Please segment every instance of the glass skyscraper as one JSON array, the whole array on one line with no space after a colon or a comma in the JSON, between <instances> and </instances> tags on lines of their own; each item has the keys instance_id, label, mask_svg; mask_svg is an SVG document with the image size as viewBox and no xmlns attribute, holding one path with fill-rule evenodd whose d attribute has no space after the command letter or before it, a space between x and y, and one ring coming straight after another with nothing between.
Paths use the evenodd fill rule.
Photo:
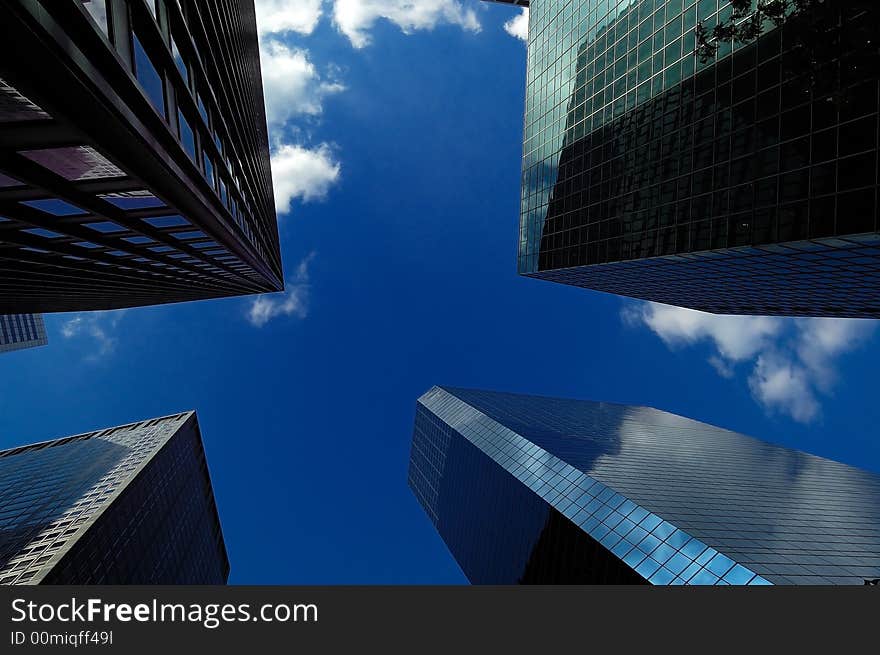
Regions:
<instances>
[{"instance_id":1,"label":"glass skyscraper","mask_svg":"<svg viewBox=\"0 0 880 655\"><path fill-rule=\"evenodd\" d=\"M2 0L0 28L0 279L0 313L54 312L110 309L276 291L283 286L253 0Z\"/></svg>"},{"instance_id":2,"label":"glass skyscraper","mask_svg":"<svg viewBox=\"0 0 880 655\"><path fill-rule=\"evenodd\" d=\"M712 28L731 14L727 0L508 0L530 8L518 271L523 275L715 313L865 317L880 318L880 229L878 225L878 85L880 58L872 45L880 35L876 11L859 2L842 12L839 26L827 25L827 33L803 35L791 24L767 31L758 41L743 45L721 42L718 54L704 64L697 55L696 25Z\"/></svg>"},{"instance_id":3,"label":"glass skyscraper","mask_svg":"<svg viewBox=\"0 0 880 655\"><path fill-rule=\"evenodd\" d=\"M48 342L43 319L41 315L25 314L27 315L0 315L0 353L46 345Z\"/></svg>"},{"instance_id":4,"label":"glass skyscraper","mask_svg":"<svg viewBox=\"0 0 880 655\"><path fill-rule=\"evenodd\" d=\"M763 442L746 436L652 408L452 388L434 387L418 399L408 480L410 487L469 580L476 584L647 583L661 585L861 584L880 577L880 476L833 461Z\"/></svg>"},{"instance_id":5,"label":"glass skyscraper","mask_svg":"<svg viewBox=\"0 0 880 655\"><path fill-rule=\"evenodd\" d=\"M230 570L196 415L189 412L0 451L0 584L225 584Z\"/></svg>"}]
</instances>

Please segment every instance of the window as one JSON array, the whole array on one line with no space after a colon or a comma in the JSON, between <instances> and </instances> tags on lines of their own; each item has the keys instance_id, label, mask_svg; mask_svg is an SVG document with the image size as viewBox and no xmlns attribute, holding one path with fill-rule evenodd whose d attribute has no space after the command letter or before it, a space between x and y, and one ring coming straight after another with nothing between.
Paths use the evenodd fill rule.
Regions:
<instances>
[{"instance_id":1,"label":"window","mask_svg":"<svg viewBox=\"0 0 880 655\"><path fill-rule=\"evenodd\" d=\"M56 199L44 199L46 200L23 201L22 204L56 216L64 216L75 215L85 213L80 208L73 205L62 200Z\"/></svg>"},{"instance_id":2,"label":"window","mask_svg":"<svg viewBox=\"0 0 880 655\"><path fill-rule=\"evenodd\" d=\"M173 58L176 65L187 85L189 88L190 82L190 78L189 69L184 59L182 54L179 50L176 42L172 36L171 41L171 46Z\"/></svg>"},{"instance_id":3,"label":"window","mask_svg":"<svg viewBox=\"0 0 880 655\"><path fill-rule=\"evenodd\" d=\"M164 202L152 195L143 195L145 196L123 197L115 197L101 196L106 200L120 209L129 210L143 209L160 207L164 207Z\"/></svg>"},{"instance_id":4,"label":"window","mask_svg":"<svg viewBox=\"0 0 880 655\"><path fill-rule=\"evenodd\" d=\"M108 26L106 0L83 0L83 4L85 8L91 16L94 21L105 35L108 35Z\"/></svg>"},{"instance_id":5,"label":"window","mask_svg":"<svg viewBox=\"0 0 880 655\"><path fill-rule=\"evenodd\" d=\"M183 147L193 161L196 162L196 147L195 136L189 122L186 120L183 110L178 111L179 124L180 140Z\"/></svg>"},{"instance_id":6,"label":"window","mask_svg":"<svg viewBox=\"0 0 880 655\"><path fill-rule=\"evenodd\" d=\"M136 76L141 86L156 109L163 117L167 117L165 106L163 79L148 55L137 35L133 35L135 67Z\"/></svg>"},{"instance_id":7,"label":"window","mask_svg":"<svg viewBox=\"0 0 880 655\"><path fill-rule=\"evenodd\" d=\"M196 239L203 238L206 236L204 232L197 230L188 232L180 233L176 233L172 235L179 239L184 240Z\"/></svg>"},{"instance_id":8,"label":"window","mask_svg":"<svg viewBox=\"0 0 880 655\"><path fill-rule=\"evenodd\" d=\"M47 148L36 150L19 151L24 156L68 180L77 181L117 177L124 177L124 172L108 160L99 152L88 146L67 146L69 147Z\"/></svg>"},{"instance_id":9,"label":"window","mask_svg":"<svg viewBox=\"0 0 880 655\"><path fill-rule=\"evenodd\" d=\"M210 158L207 153L203 153L204 167L204 172L205 176L209 183L213 188L215 184L214 176L213 165Z\"/></svg>"},{"instance_id":10,"label":"window","mask_svg":"<svg viewBox=\"0 0 880 655\"><path fill-rule=\"evenodd\" d=\"M169 216L154 217L142 219L152 226L158 228L162 228L184 226L190 225L190 223L178 215L173 215Z\"/></svg>"},{"instance_id":11,"label":"window","mask_svg":"<svg viewBox=\"0 0 880 655\"><path fill-rule=\"evenodd\" d=\"M32 229L28 229L22 230L23 232L46 238L58 238L63 236L63 235L52 231L40 228L36 228Z\"/></svg>"},{"instance_id":12,"label":"window","mask_svg":"<svg viewBox=\"0 0 880 655\"><path fill-rule=\"evenodd\" d=\"M206 106L205 105L200 94L197 97L197 101L198 109L204 121L205 125L209 125L209 118Z\"/></svg>"},{"instance_id":13,"label":"window","mask_svg":"<svg viewBox=\"0 0 880 655\"><path fill-rule=\"evenodd\" d=\"M0 187L4 187L19 186L21 183L17 180L2 173L0 173Z\"/></svg>"},{"instance_id":14,"label":"window","mask_svg":"<svg viewBox=\"0 0 880 655\"><path fill-rule=\"evenodd\" d=\"M108 222L92 223L85 224L85 226L93 230L103 233L110 233L126 231L128 229L113 222L106 221Z\"/></svg>"}]
</instances>

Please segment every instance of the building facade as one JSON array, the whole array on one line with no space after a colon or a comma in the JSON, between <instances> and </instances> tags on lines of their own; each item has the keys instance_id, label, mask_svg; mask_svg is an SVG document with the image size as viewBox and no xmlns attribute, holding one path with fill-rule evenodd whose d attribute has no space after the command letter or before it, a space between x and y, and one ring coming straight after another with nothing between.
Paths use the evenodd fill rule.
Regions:
<instances>
[{"instance_id":1,"label":"building facade","mask_svg":"<svg viewBox=\"0 0 880 655\"><path fill-rule=\"evenodd\" d=\"M48 342L42 315L26 314L24 315L0 315L0 353L46 345Z\"/></svg>"},{"instance_id":2,"label":"building facade","mask_svg":"<svg viewBox=\"0 0 880 655\"><path fill-rule=\"evenodd\" d=\"M229 573L229 564L196 416L190 412L0 451L0 584L225 584Z\"/></svg>"},{"instance_id":3,"label":"building facade","mask_svg":"<svg viewBox=\"0 0 880 655\"><path fill-rule=\"evenodd\" d=\"M275 291L284 288L273 196L253 0L1 0L0 37L0 313L100 310Z\"/></svg>"},{"instance_id":4,"label":"building facade","mask_svg":"<svg viewBox=\"0 0 880 655\"><path fill-rule=\"evenodd\" d=\"M880 577L880 476L835 462L651 408L460 389L434 387L418 399L408 480L415 495L469 580L476 584L555 584L644 583L663 585L863 584Z\"/></svg>"},{"instance_id":5,"label":"building facade","mask_svg":"<svg viewBox=\"0 0 880 655\"><path fill-rule=\"evenodd\" d=\"M518 270L522 275L715 313L863 317L880 317L880 229L878 225L878 84L880 59L871 45L880 33L880 13L873 2L855 2L826 33L809 32L791 21L748 44L720 43L717 54L704 63L698 55L697 24L710 29L731 15L727 0L530 0L530 6Z\"/></svg>"}]
</instances>

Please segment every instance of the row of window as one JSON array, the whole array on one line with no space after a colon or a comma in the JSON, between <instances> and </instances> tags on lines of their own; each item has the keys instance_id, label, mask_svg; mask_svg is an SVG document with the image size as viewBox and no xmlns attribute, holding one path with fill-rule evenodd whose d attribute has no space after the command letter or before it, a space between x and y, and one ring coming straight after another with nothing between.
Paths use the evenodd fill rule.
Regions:
<instances>
[{"instance_id":1,"label":"row of window","mask_svg":"<svg viewBox=\"0 0 880 655\"><path fill-rule=\"evenodd\" d=\"M760 253L760 258L740 253L744 248L728 251L727 256L715 259L703 259L701 255L719 256L718 251L677 255L673 258L640 259L603 266L579 266L583 260L577 252L568 251L528 255L519 258L519 272L532 276L572 285L720 314L807 316L819 315L845 317L875 318L880 310L876 290L880 284L880 271L874 271L857 261L849 271L831 275L821 263L832 250L822 250L819 262L775 244L748 249ZM876 259L878 250L864 245L851 252ZM743 270L743 260L756 263L760 270ZM849 248L857 247L857 243L850 242ZM787 254L774 254L783 249Z\"/></svg>"},{"instance_id":2,"label":"row of window","mask_svg":"<svg viewBox=\"0 0 880 655\"><path fill-rule=\"evenodd\" d=\"M142 422L46 443L38 450L25 446L18 455L0 458L0 468L3 480L25 477L13 487L17 492L0 494L3 512L11 513L14 527L20 532L20 537L6 545L15 552L0 569L0 579L3 583L24 582L32 578L52 555L62 549L70 537L92 516L107 503L110 497L138 466L179 427L181 417L177 416L149 426ZM37 500L16 511L16 501L28 495L34 495ZM96 473L90 478L82 474L86 463ZM25 522L32 527L28 532L20 530Z\"/></svg>"},{"instance_id":3,"label":"row of window","mask_svg":"<svg viewBox=\"0 0 880 655\"><path fill-rule=\"evenodd\" d=\"M172 271L187 272L179 267L153 258L152 253L162 254L169 259L196 266L221 277L231 277L232 274L196 257L192 253L159 243L151 237L136 233L131 235L131 228L109 220L100 219L88 220L88 212L61 199L42 199L20 202L25 206L53 216L64 217L84 216L82 226L103 236L117 239L119 250L105 244L100 252L133 261ZM200 257L209 258L224 266L243 274L251 273L251 269L238 258L199 230L185 228L193 226L179 214L141 217L145 227L157 228L188 246L197 249ZM119 208L129 211L148 209L167 210L164 203L151 194L141 195L142 191L134 191L125 196L101 195L102 199ZM65 239L74 246L90 251L98 251L102 245L45 228L23 228L19 232L49 240ZM7 218L0 218L0 222L8 222ZM31 247L34 251L42 249ZM69 254L64 257L76 257Z\"/></svg>"},{"instance_id":4,"label":"row of window","mask_svg":"<svg viewBox=\"0 0 880 655\"><path fill-rule=\"evenodd\" d=\"M222 131L218 114L207 107L205 96L209 94L206 79L199 73L194 59L190 59L174 35L186 35L186 26L170 27L167 34L159 28L164 43L175 65L175 74L158 63L163 59L157 52L150 52L150 40L145 32L158 28L140 21L132 5L131 14L133 23L131 36L132 58L131 66L138 82L148 99L179 140L181 146L205 178L250 242L263 257L264 251L252 228L254 213L243 189L241 167L228 144L220 135ZM105 0L92 0L84 5L110 40L119 38L110 31ZM147 4L155 20L159 17L157 6L166 0L149 0ZM178 2L177 12L165 11L172 22L178 13L186 18ZM187 45L195 50L198 46L187 36ZM190 105L194 105L200 120L193 115ZM213 147L206 147L208 142L213 143Z\"/></svg>"},{"instance_id":5,"label":"row of window","mask_svg":"<svg viewBox=\"0 0 880 655\"><path fill-rule=\"evenodd\" d=\"M668 253L712 245L718 247L765 242L776 235L799 239L875 229L876 201L871 189L877 182L877 84L844 79L844 99L838 104L826 98L838 64L814 85L806 76L786 80L781 61L782 43L778 30L756 46L749 46L612 122L604 114L598 125L590 124L586 109L590 87L583 72L569 110L565 130L551 135L553 113L538 124L549 141L533 152L526 144L523 169L520 253L533 263L540 249L546 260L570 262L572 255L581 264ZM643 249L612 241L592 245L593 239L617 239L612 234L583 241L582 225L609 218L605 224L617 228L639 224L638 204L651 209L641 224L662 223L666 203L673 223L703 220L704 227L721 220L720 229L699 229L653 238L650 232L632 234ZM589 70L593 59L579 52L581 71ZM791 207L804 212L789 221ZM789 203L778 214L775 205ZM629 12L651 5L645 1ZM813 197L809 206L796 203Z\"/></svg>"}]
</instances>

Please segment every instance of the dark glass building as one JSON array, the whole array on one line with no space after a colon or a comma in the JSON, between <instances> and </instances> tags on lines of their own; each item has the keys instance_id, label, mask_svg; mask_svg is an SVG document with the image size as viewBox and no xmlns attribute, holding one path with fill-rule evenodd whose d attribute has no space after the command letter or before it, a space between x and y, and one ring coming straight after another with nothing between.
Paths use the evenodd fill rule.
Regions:
<instances>
[{"instance_id":1,"label":"dark glass building","mask_svg":"<svg viewBox=\"0 0 880 655\"><path fill-rule=\"evenodd\" d=\"M26 315L0 315L0 353L46 345L48 342L42 315L24 314Z\"/></svg>"},{"instance_id":2,"label":"dark glass building","mask_svg":"<svg viewBox=\"0 0 880 655\"><path fill-rule=\"evenodd\" d=\"M477 584L548 584L647 583L659 585L860 584L880 578L880 476L816 456L766 443L746 436L652 408L461 389L434 387L418 400L408 483L470 582Z\"/></svg>"},{"instance_id":3,"label":"dark glass building","mask_svg":"<svg viewBox=\"0 0 880 655\"><path fill-rule=\"evenodd\" d=\"M109 309L275 291L284 287L273 196L253 0L0 0L0 229L0 313L49 312Z\"/></svg>"},{"instance_id":4,"label":"dark glass building","mask_svg":"<svg viewBox=\"0 0 880 655\"><path fill-rule=\"evenodd\" d=\"M716 313L864 317L880 318L880 231L878 227L878 84L880 60L872 44L880 37L880 12L869 2L842 3L840 20L827 25L827 33L806 32L791 21L747 44L721 43L717 55L702 64L694 26L714 27L731 14L727 0L530 0L518 271L522 275Z\"/></svg>"},{"instance_id":5,"label":"dark glass building","mask_svg":"<svg viewBox=\"0 0 880 655\"><path fill-rule=\"evenodd\" d=\"M0 452L0 584L226 584L229 565L195 412L189 412L16 448Z\"/></svg>"}]
</instances>

